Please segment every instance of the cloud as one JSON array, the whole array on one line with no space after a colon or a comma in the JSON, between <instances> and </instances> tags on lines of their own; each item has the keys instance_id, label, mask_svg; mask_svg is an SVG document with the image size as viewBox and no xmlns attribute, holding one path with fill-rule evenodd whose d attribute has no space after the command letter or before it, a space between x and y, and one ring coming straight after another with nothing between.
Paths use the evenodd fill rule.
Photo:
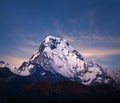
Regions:
<instances>
[{"instance_id":1,"label":"cloud","mask_svg":"<svg viewBox=\"0 0 120 103\"><path fill-rule=\"evenodd\" d=\"M94 57L99 58L109 56L116 55L120 55L120 49L116 49L106 48L87 48L89 49L79 50L80 53L87 57Z\"/></svg>"},{"instance_id":2,"label":"cloud","mask_svg":"<svg viewBox=\"0 0 120 103\"><path fill-rule=\"evenodd\" d=\"M104 68L117 69L119 68L119 62L118 64L119 58L118 60L113 58L116 58L116 56L120 56L120 49L116 49L106 48L88 48L86 49L81 49L83 50L78 49L79 53L81 53L82 56L83 54L83 56L88 58L94 62L99 64L100 65Z\"/></svg>"},{"instance_id":3,"label":"cloud","mask_svg":"<svg viewBox=\"0 0 120 103\"><path fill-rule=\"evenodd\" d=\"M25 61L27 61L27 59L22 57L18 57L7 55L3 55L2 54L1 59L8 63L13 67L18 67Z\"/></svg>"},{"instance_id":4,"label":"cloud","mask_svg":"<svg viewBox=\"0 0 120 103\"><path fill-rule=\"evenodd\" d=\"M13 67L19 67L24 61L28 61L31 56L38 51L34 48L26 47L21 47L17 49L19 49L19 51L15 51L9 54L0 54L0 59L8 63Z\"/></svg>"},{"instance_id":5,"label":"cloud","mask_svg":"<svg viewBox=\"0 0 120 103\"><path fill-rule=\"evenodd\" d=\"M109 43L113 43L111 44L116 43L120 43L120 37L116 37L108 35L107 37L107 35L103 36L101 36L97 34L89 34L88 32L88 35L84 35L84 33L82 34L81 32L79 38L80 36L80 39L89 40L93 41L92 40L100 42L102 42L107 43L105 42Z\"/></svg>"},{"instance_id":6,"label":"cloud","mask_svg":"<svg viewBox=\"0 0 120 103\"><path fill-rule=\"evenodd\" d=\"M70 42L74 42L75 40L75 38L70 36L68 36L64 34L62 34L62 37L68 41Z\"/></svg>"},{"instance_id":7,"label":"cloud","mask_svg":"<svg viewBox=\"0 0 120 103\"><path fill-rule=\"evenodd\" d=\"M103 36L102 34L102 36L97 34L85 33L79 32L79 35L76 37L65 35L65 34L61 32L62 37L69 41L73 47L77 49L80 53L86 57L96 60L101 59L105 59L103 60L108 61L109 59L109 57L116 55L120 55L120 50L119 46L120 42L120 38L119 37L115 37L111 35L107 35Z\"/></svg>"},{"instance_id":8,"label":"cloud","mask_svg":"<svg viewBox=\"0 0 120 103\"><path fill-rule=\"evenodd\" d=\"M107 43L116 44L120 44L120 37L116 37L111 35L100 35L100 33L95 34L89 33L80 32L76 33L79 35L75 37L76 36L68 35L60 31L58 33L64 38L70 42L76 42L74 41L79 42L80 41L84 41L84 44L88 42L86 41L96 42L96 41L100 43Z\"/></svg>"},{"instance_id":9,"label":"cloud","mask_svg":"<svg viewBox=\"0 0 120 103\"><path fill-rule=\"evenodd\" d=\"M120 43L120 39L119 37L109 36L111 35L103 36L89 33L85 33L87 34L81 32L80 31L79 36L75 37L68 35L70 36L63 34L65 33L61 33L62 37L69 41L73 46L74 47L82 54L87 57L93 57L98 58L110 56L116 55L120 55L120 48L118 46ZM114 45L117 47L112 46L112 49L110 45L110 44ZM98 43L97 46L96 48L96 45L91 45L93 44L95 44ZM105 46L103 45L107 44L107 46ZM101 44L102 45L104 46L102 48ZM90 43L91 41L91 44Z\"/></svg>"},{"instance_id":10,"label":"cloud","mask_svg":"<svg viewBox=\"0 0 120 103\"><path fill-rule=\"evenodd\" d=\"M32 40L25 40L24 43L31 46L38 46L40 45Z\"/></svg>"},{"instance_id":11,"label":"cloud","mask_svg":"<svg viewBox=\"0 0 120 103\"><path fill-rule=\"evenodd\" d=\"M56 20L54 24L56 28L56 32L62 37L65 39L70 42L74 42L75 41L74 37L70 36L70 32L69 34L64 33L61 27L60 22ZM75 20L74 20L71 22L75 22Z\"/></svg>"},{"instance_id":12,"label":"cloud","mask_svg":"<svg viewBox=\"0 0 120 103\"><path fill-rule=\"evenodd\" d=\"M34 48L26 47L22 47L18 49L23 53L26 53L30 55L32 55L38 51Z\"/></svg>"},{"instance_id":13,"label":"cloud","mask_svg":"<svg viewBox=\"0 0 120 103\"><path fill-rule=\"evenodd\" d=\"M98 19L97 14L97 13L96 9L92 8L88 10L83 12L82 14L82 18L84 18L90 26L92 26L96 24L97 22L97 17Z\"/></svg>"},{"instance_id":14,"label":"cloud","mask_svg":"<svg viewBox=\"0 0 120 103\"><path fill-rule=\"evenodd\" d=\"M70 42L74 42L75 40L75 38L71 36L69 35L71 34L68 35L62 32L59 26L57 26L57 33L65 39Z\"/></svg>"}]
</instances>

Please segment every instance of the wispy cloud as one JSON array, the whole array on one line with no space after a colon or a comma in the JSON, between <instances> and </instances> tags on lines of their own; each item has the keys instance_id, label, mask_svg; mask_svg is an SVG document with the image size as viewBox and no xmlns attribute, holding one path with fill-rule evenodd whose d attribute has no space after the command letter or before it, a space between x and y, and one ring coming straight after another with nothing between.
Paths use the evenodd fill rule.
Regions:
<instances>
[{"instance_id":1,"label":"wispy cloud","mask_svg":"<svg viewBox=\"0 0 120 103\"><path fill-rule=\"evenodd\" d=\"M22 41L27 45L34 46L39 46L39 43L34 42L36 41L30 40L26 40Z\"/></svg>"},{"instance_id":2,"label":"wispy cloud","mask_svg":"<svg viewBox=\"0 0 120 103\"><path fill-rule=\"evenodd\" d=\"M82 35L78 36L81 38L79 39L90 40L92 41L93 40L100 42L109 42L113 44L114 43L120 43L120 37L116 37L112 36L108 35L110 36L104 35L106 36L101 36L96 34L84 35L83 33L83 35L80 33Z\"/></svg>"},{"instance_id":3,"label":"wispy cloud","mask_svg":"<svg viewBox=\"0 0 120 103\"><path fill-rule=\"evenodd\" d=\"M18 57L7 55L3 55L2 54L1 59L8 63L13 67L18 67L25 61L27 61L27 59L22 57Z\"/></svg>"},{"instance_id":4,"label":"wispy cloud","mask_svg":"<svg viewBox=\"0 0 120 103\"><path fill-rule=\"evenodd\" d=\"M94 62L98 63L100 65L104 68L117 69L119 68L119 64L117 64L118 62L115 64L113 60L114 57L118 56L119 58L120 54L120 49L116 49L106 48L90 48L86 49L79 50L78 48L78 51L84 56L88 58Z\"/></svg>"},{"instance_id":5,"label":"wispy cloud","mask_svg":"<svg viewBox=\"0 0 120 103\"><path fill-rule=\"evenodd\" d=\"M81 52L84 56L89 57L94 57L99 58L109 56L116 55L120 55L120 49L116 49L106 48L107 49L103 48L87 48L89 49L79 50L80 54Z\"/></svg>"},{"instance_id":6,"label":"wispy cloud","mask_svg":"<svg viewBox=\"0 0 120 103\"><path fill-rule=\"evenodd\" d=\"M70 42L74 42L75 40L75 38L73 37L62 34L62 37L66 39L66 40Z\"/></svg>"},{"instance_id":7,"label":"wispy cloud","mask_svg":"<svg viewBox=\"0 0 120 103\"><path fill-rule=\"evenodd\" d=\"M107 36L103 36L92 34L88 35L84 35L84 33L81 33L78 37L74 37L70 36L64 38L66 39L67 38L71 38L75 41L70 41L73 46L76 49L84 56L91 59L91 60L95 61L99 63L101 61L99 60L111 63L112 59L111 61L110 58L116 55L120 55L120 50L119 46L120 42L120 38L119 37ZM97 42L97 46L95 45ZM115 45L113 46L110 45ZM105 45L107 46L104 46Z\"/></svg>"},{"instance_id":8,"label":"wispy cloud","mask_svg":"<svg viewBox=\"0 0 120 103\"><path fill-rule=\"evenodd\" d=\"M39 47L39 42L29 39L25 39L21 41L21 45L19 45L15 48L17 49L12 50L8 50L10 51L6 54L2 53L0 53L0 59L6 62L7 62L14 67L19 67L24 61L29 60L30 57L35 53L36 53Z\"/></svg>"},{"instance_id":9,"label":"wispy cloud","mask_svg":"<svg viewBox=\"0 0 120 103\"><path fill-rule=\"evenodd\" d=\"M38 51L34 48L26 47L22 47L18 49L23 53L26 53L30 55L32 55Z\"/></svg>"},{"instance_id":10,"label":"wispy cloud","mask_svg":"<svg viewBox=\"0 0 120 103\"><path fill-rule=\"evenodd\" d=\"M78 34L78 36L70 35L64 33L60 31L57 33L61 34L62 37L66 39L68 39L69 42L73 42L74 41L78 42L82 40L86 42L89 41L94 42L98 41L96 42L107 43L112 43L112 44L116 43L120 43L120 37L116 37L111 35L100 35L100 32L99 34L95 34L89 33L80 32L76 33Z\"/></svg>"},{"instance_id":11,"label":"wispy cloud","mask_svg":"<svg viewBox=\"0 0 120 103\"><path fill-rule=\"evenodd\" d=\"M58 22L56 22L56 29L58 34L65 39L70 42L74 42L75 40L75 38L71 36L70 37L70 33L69 35L65 33L63 33Z\"/></svg>"},{"instance_id":12,"label":"wispy cloud","mask_svg":"<svg viewBox=\"0 0 120 103\"><path fill-rule=\"evenodd\" d=\"M17 51L13 51L12 53L8 54L0 54L0 59L3 60L8 63L13 67L19 67L24 61L28 61L31 56L38 51L36 50L38 49L27 47L19 47Z\"/></svg>"}]
</instances>

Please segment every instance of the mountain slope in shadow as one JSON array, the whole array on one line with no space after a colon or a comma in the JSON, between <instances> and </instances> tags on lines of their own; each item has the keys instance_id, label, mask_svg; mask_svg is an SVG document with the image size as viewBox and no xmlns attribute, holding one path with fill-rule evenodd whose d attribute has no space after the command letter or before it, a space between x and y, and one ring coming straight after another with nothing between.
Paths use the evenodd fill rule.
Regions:
<instances>
[{"instance_id":1,"label":"mountain slope in shadow","mask_svg":"<svg viewBox=\"0 0 120 103\"><path fill-rule=\"evenodd\" d=\"M120 97L120 91L112 87L106 85L96 86L85 86L79 83L77 83L69 81L66 81L62 82L55 83L47 82L43 82L33 83L24 88L22 91L20 91L18 95L14 96L9 99L8 103L27 103L25 102L32 103L119 103L120 101L119 95Z\"/></svg>"}]
</instances>

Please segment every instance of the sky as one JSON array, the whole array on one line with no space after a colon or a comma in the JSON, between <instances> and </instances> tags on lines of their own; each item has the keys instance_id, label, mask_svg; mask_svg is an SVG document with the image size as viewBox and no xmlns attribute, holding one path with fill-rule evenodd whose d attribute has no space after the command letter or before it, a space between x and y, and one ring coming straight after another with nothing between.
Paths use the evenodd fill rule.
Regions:
<instances>
[{"instance_id":1,"label":"sky","mask_svg":"<svg viewBox=\"0 0 120 103\"><path fill-rule=\"evenodd\" d=\"M0 0L0 60L6 61L13 66L19 67L23 61L28 61L31 56L36 53L40 45L46 36L50 35L58 37L65 38L75 49L79 51L79 53L97 63L103 67L103 68L120 70L120 62L119 64L120 58L120 0Z\"/></svg>"}]
</instances>

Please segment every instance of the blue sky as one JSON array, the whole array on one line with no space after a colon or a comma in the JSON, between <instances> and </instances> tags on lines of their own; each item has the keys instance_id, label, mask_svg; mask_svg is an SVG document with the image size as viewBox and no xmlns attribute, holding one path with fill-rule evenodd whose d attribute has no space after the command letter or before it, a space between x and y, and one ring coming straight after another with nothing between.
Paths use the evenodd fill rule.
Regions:
<instances>
[{"instance_id":1,"label":"blue sky","mask_svg":"<svg viewBox=\"0 0 120 103\"><path fill-rule=\"evenodd\" d=\"M69 41L72 46L77 49L80 53L101 65L101 66L105 68L116 69L120 69L120 62L119 64L120 58L120 0L0 0L0 60L4 60L15 66L19 66L24 60L28 60L31 56L34 53L38 50L39 46L44 38L48 35L54 35L52 36L62 37Z\"/></svg>"}]
</instances>

